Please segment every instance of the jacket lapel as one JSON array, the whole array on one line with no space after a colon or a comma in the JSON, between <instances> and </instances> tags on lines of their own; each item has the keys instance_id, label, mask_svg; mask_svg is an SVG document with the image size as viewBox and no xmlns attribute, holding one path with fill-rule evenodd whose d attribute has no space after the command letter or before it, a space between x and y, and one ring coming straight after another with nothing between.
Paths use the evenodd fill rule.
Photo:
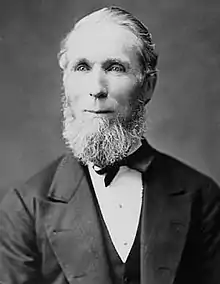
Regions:
<instances>
[{"instance_id":1,"label":"jacket lapel","mask_svg":"<svg viewBox=\"0 0 220 284\"><path fill-rule=\"evenodd\" d=\"M172 284L174 280L176 272L184 246L190 218L191 196L186 190L185 192L178 183L172 185L172 180L163 173L166 172L166 166L161 168L162 161L160 161L155 157L147 172L143 174L144 193L143 200L143 214L142 221L141 244L141 283L162 284Z\"/></svg>"},{"instance_id":2,"label":"jacket lapel","mask_svg":"<svg viewBox=\"0 0 220 284\"><path fill-rule=\"evenodd\" d=\"M99 284L108 283L108 268L106 263L98 217L90 188L91 184L85 172L84 167L80 166L71 156L67 156L62 162L56 174L48 196L51 201L43 206L47 208L45 224L48 238L52 248L63 271L70 284L78 281L83 284Z\"/></svg>"},{"instance_id":3,"label":"jacket lapel","mask_svg":"<svg viewBox=\"0 0 220 284\"><path fill-rule=\"evenodd\" d=\"M59 166L48 195L49 201L41 201L42 208L45 212L45 227L49 241L57 259L68 281L73 284L79 281L83 284L110 284L108 266L105 254L100 225L93 198L91 189L92 185L86 169L78 164L70 154L64 158ZM161 155L151 149L147 158L142 164L140 168L142 172L144 189L143 202L143 213L141 222L141 284L149 283L154 284L172 284L174 280L176 272L184 246L190 218L191 200L191 194L184 190L178 182L171 184L173 178L167 177L164 173L166 166L160 166L161 162L157 157Z\"/></svg>"}]
</instances>

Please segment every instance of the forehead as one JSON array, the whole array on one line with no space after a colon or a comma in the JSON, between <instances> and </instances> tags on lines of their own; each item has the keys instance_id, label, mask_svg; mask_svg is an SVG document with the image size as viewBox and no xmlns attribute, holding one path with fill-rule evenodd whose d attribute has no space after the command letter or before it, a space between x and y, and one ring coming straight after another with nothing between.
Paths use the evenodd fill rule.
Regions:
<instances>
[{"instance_id":1,"label":"forehead","mask_svg":"<svg viewBox=\"0 0 220 284\"><path fill-rule=\"evenodd\" d=\"M138 52L137 39L133 33L127 29L118 25L110 23L100 23L98 24L87 24L84 26L80 27L75 31L72 34L68 42L68 48L67 55L69 60L72 61L78 60L80 58L86 58L89 60L96 62L101 62L109 58L116 58L127 61L134 65L138 65L137 58L138 60L137 50Z\"/></svg>"}]
</instances>

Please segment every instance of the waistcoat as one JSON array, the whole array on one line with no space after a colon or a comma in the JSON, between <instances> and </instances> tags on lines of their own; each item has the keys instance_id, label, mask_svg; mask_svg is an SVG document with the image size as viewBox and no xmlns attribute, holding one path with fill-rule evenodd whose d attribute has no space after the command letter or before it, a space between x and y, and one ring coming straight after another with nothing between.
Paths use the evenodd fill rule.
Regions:
<instances>
[{"instance_id":1,"label":"waistcoat","mask_svg":"<svg viewBox=\"0 0 220 284\"><path fill-rule=\"evenodd\" d=\"M136 234L134 242L125 263L122 261L112 241L109 233L103 218L99 207L97 202L95 202L97 207L98 213L99 214L102 233L106 253L108 261L111 278L113 284L140 284L140 233L141 213L139 220L138 228Z\"/></svg>"}]
</instances>

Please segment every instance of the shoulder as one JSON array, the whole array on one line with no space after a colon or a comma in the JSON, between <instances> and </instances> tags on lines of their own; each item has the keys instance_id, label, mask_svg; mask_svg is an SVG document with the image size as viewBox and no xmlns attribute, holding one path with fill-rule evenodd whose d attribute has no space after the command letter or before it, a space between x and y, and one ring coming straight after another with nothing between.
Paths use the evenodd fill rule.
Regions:
<instances>
[{"instance_id":1,"label":"shoulder","mask_svg":"<svg viewBox=\"0 0 220 284\"><path fill-rule=\"evenodd\" d=\"M64 164L67 157L66 155L62 155L49 163L38 172L29 178L28 177L27 181L22 184L18 187L16 189L21 196L25 198L29 196L45 198L47 195L53 182L54 178L62 165Z\"/></svg>"},{"instance_id":2,"label":"shoulder","mask_svg":"<svg viewBox=\"0 0 220 284\"><path fill-rule=\"evenodd\" d=\"M71 154L64 154L53 161L37 173L31 177L24 183L18 187L10 189L8 191L4 197L0 205L0 210L7 211L11 208L21 208L33 213L34 209L34 204L36 200L49 200L51 195L56 187L56 183L60 183L64 188L68 186L66 184L77 182L80 171L80 167L79 163L75 160Z\"/></svg>"},{"instance_id":3,"label":"shoulder","mask_svg":"<svg viewBox=\"0 0 220 284\"><path fill-rule=\"evenodd\" d=\"M161 180L170 187L178 187L185 191L197 194L200 193L203 199L206 200L215 198L216 196L220 197L220 190L219 186L215 180L204 173L201 172L186 163L166 154L155 150L155 154L151 169L151 173L155 178L159 178Z\"/></svg>"}]
</instances>

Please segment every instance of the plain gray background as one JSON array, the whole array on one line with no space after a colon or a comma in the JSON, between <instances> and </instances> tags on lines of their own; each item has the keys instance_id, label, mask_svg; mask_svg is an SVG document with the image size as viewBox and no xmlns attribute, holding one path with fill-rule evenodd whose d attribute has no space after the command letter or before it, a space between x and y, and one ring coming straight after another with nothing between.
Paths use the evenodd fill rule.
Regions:
<instances>
[{"instance_id":1,"label":"plain gray background","mask_svg":"<svg viewBox=\"0 0 220 284\"><path fill-rule=\"evenodd\" d=\"M60 72L57 62L57 54L59 50L59 42L72 26L75 20L96 9L113 4L121 6L133 13L146 24L153 35L153 39L160 54L158 67L160 71L158 84L149 109L150 123L147 137L153 146L180 159L211 176L220 183L220 93L220 0L137 0L133 1L63 0L0 0L0 176L0 198L6 192L8 188L24 181L66 150L61 138L60 107L61 79Z\"/></svg>"}]
</instances>

